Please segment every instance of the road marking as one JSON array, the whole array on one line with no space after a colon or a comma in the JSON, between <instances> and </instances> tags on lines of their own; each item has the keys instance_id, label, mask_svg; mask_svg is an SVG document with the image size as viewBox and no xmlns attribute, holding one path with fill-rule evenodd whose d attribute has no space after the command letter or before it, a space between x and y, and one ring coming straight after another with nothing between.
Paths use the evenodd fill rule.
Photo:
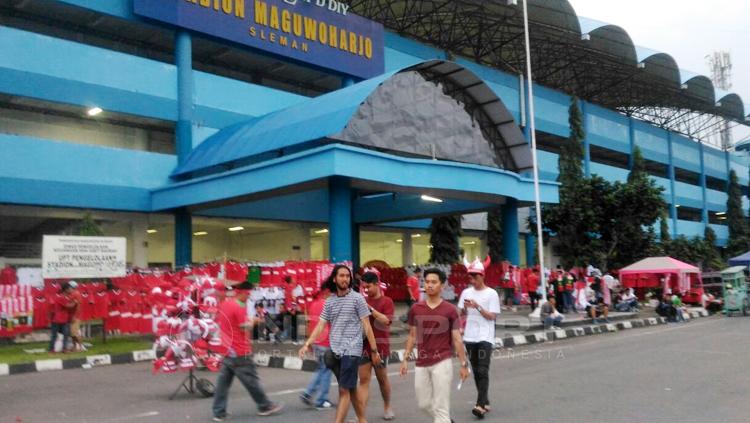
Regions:
<instances>
[{"instance_id":1,"label":"road marking","mask_svg":"<svg viewBox=\"0 0 750 423\"><path fill-rule=\"evenodd\" d=\"M9 365L4 363L0 363L0 376L9 375Z\"/></svg>"},{"instance_id":2,"label":"road marking","mask_svg":"<svg viewBox=\"0 0 750 423\"><path fill-rule=\"evenodd\" d=\"M47 359L45 360L36 360L35 364L37 372L47 371L54 370L62 370L63 368L62 359Z\"/></svg>"},{"instance_id":3,"label":"road marking","mask_svg":"<svg viewBox=\"0 0 750 423\"><path fill-rule=\"evenodd\" d=\"M134 415L120 417L109 420L112 421L120 421L133 420L151 417L154 417L160 415L160 412L154 411L150 411L152 412L147 412Z\"/></svg>"}]
</instances>

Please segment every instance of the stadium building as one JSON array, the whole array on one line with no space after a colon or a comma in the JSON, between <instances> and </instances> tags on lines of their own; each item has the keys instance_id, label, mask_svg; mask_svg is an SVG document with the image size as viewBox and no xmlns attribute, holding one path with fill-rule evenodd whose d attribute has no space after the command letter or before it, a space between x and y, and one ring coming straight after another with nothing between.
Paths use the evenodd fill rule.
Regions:
<instances>
[{"instance_id":1,"label":"stadium building","mask_svg":"<svg viewBox=\"0 0 750 423\"><path fill-rule=\"evenodd\" d=\"M32 265L41 259L41 235L71 233L88 210L108 235L128 238L128 262L135 266L205 262L224 257L253 261L294 259L383 260L394 266L429 260L427 225L434 216L463 214L465 234L460 243L470 257L486 251L486 210L502 208L506 256L514 263L525 264L535 248L525 224L533 200L532 163L529 139L522 8L513 1L422 0L418 1L374 0L1 0L0 11L0 262ZM728 238L725 216L728 172L735 169L741 184L747 187L750 162L745 153L713 140L730 125L748 124L750 110L738 95L716 89L709 78L682 69L669 54L634 45L624 28L580 17L565 0L529 0L529 12L542 202L557 202L557 154L561 140L569 135L568 110L572 95L579 97L586 131L584 171L613 180L626 180L635 146L643 151L650 174L664 190L673 235L702 236L706 226L714 229L722 246Z\"/></svg>"}]
</instances>

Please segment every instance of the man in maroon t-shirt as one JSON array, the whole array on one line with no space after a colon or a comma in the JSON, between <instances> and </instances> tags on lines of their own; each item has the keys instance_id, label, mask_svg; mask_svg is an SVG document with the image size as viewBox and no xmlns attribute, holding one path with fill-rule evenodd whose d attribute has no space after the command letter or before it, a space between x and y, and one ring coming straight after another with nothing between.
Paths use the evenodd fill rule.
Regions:
<instances>
[{"instance_id":1,"label":"man in maroon t-shirt","mask_svg":"<svg viewBox=\"0 0 750 423\"><path fill-rule=\"evenodd\" d=\"M530 275L526 278L526 286L527 292L529 296L530 301L530 305L532 313L538 304L540 297L538 293L539 284L540 280L539 275L539 270L535 268Z\"/></svg>"},{"instance_id":2,"label":"man in maroon t-shirt","mask_svg":"<svg viewBox=\"0 0 750 423\"><path fill-rule=\"evenodd\" d=\"M378 351L382 361L381 365L374 367L375 373L380 389L384 404L384 420L393 420L395 416L391 407L391 387L387 373L387 366L390 353L390 327L394 313L394 304L391 298L384 295L380 286L379 276L373 272L365 272L361 279L361 287L371 314L370 320ZM373 367L370 357L368 348L364 348L359 370L359 386L357 392L365 409L369 398L369 389Z\"/></svg>"},{"instance_id":3,"label":"man in maroon t-shirt","mask_svg":"<svg viewBox=\"0 0 750 423\"><path fill-rule=\"evenodd\" d=\"M71 314L75 308L75 304L71 297L72 287L66 283L60 287L60 292L55 295L51 306L53 311L52 315L51 330L51 337L48 351L52 353L55 352L55 343L58 333L63 333L63 339L62 348L64 352L69 352L66 348L70 334L70 324Z\"/></svg>"},{"instance_id":4,"label":"man in maroon t-shirt","mask_svg":"<svg viewBox=\"0 0 750 423\"><path fill-rule=\"evenodd\" d=\"M250 342L250 334L252 330L253 321L248 318L246 302L252 288L251 284L245 281L227 287L227 298L219 305L216 320L220 330L222 346L226 351L218 377L216 385L212 410L213 414L213 421L225 421L229 416L226 410L228 391L235 376L240 380L258 406L258 415L267 416L278 413L283 408L282 404L271 402L260 384L255 363L252 356L252 348Z\"/></svg>"},{"instance_id":5,"label":"man in maroon t-shirt","mask_svg":"<svg viewBox=\"0 0 750 423\"><path fill-rule=\"evenodd\" d=\"M408 319L409 331L404 358L400 370L401 375L405 376L408 371L407 359L411 354L416 342L417 352L415 374L415 390L418 406L433 418L434 423L450 423L450 386L452 382L452 357L455 350L461 364L459 375L462 382L469 376L468 365L460 331L460 321L457 308L441 298L443 285L446 281L446 274L438 269L427 269L424 273L426 300L414 305L409 312Z\"/></svg>"}]
</instances>

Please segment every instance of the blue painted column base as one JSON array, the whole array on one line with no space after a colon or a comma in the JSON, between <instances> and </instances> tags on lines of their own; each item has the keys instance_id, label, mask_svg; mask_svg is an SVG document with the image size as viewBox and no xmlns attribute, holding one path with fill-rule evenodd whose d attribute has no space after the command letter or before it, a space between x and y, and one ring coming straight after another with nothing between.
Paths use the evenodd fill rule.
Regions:
<instances>
[{"instance_id":1,"label":"blue painted column base","mask_svg":"<svg viewBox=\"0 0 750 423\"><path fill-rule=\"evenodd\" d=\"M526 264L527 267L532 267L537 263L536 254L536 242L537 238L531 233L526 233L525 236Z\"/></svg>"},{"instance_id":2,"label":"blue painted column base","mask_svg":"<svg viewBox=\"0 0 750 423\"><path fill-rule=\"evenodd\" d=\"M356 225L353 224L352 211L353 194L348 180L341 178L335 177L330 179L329 186L329 255L331 262L335 263L345 261L354 261L354 246L355 238L358 242L358 230L355 236Z\"/></svg>"},{"instance_id":3,"label":"blue painted column base","mask_svg":"<svg viewBox=\"0 0 750 423\"><path fill-rule=\"evenodd\" d=\"M186 209L182 209L175 212L175 267L182 267L192 263L192 217Z\"/></svg>"},{"instance_id":4,"label":"blue painted column base","mask_svg":"<svg viewBox=\"0 0 750 423\"><path fill-rule=\"evenodd\" d=\"M520 248L519 235L518 212L517 200L512 198L506 198L506 204L501 207L503 224L503 247L505 258L514 265L520 265Z\"/></svg>"}]
</instances>

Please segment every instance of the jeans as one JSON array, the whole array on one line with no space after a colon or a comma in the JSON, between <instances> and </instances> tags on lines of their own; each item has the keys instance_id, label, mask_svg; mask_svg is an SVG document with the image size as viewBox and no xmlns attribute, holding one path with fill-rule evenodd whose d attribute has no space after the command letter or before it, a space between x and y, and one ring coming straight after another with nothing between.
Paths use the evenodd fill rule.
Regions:
<instances>
[{"instance_id":1,"label":"jeans","mask_svg":"<svg viewBox=\"0 0 750 423\"><path fill-rule=\"evenodd\" d=\"M54 352L55 343L58 333L63 333L63 340L62 349L65 350L69 340L70 336L70 323L51 323L51 337L49 347L47 351Z\"/></svg>"},{"instance_id":2,"label":"jeans","mask_svg":"<svg viewBox=\"0 0 750 423\"><path fill-rule=\"evenodd\" d=\"M575 304L572 291L567 291L567 289L564 293L563 297L564 301L564 308L566 312L569 312L574 311L574 306Z\"/></svg>"},{"instance_id":3,"label":"jeans","mask_svg":"<svg viewBox=\"0 0 750 423\"><path fill-rule=\"evenodd\" d=\"M561 323L562 319L562 316L554 317L550 315L550 316L545 317L543 323L544 323L544 327L545 329L549 329L553 326L557 326Z\"/></svg>"},{"instance_id":4,"label":"jeans","mask_svg":"<svg viewBox=\"0 0 750 423\"><path fill-rule=\"evenodd\" d=\"M289 313L289 326L288 328L285 326L284 330L286 337L290 337L293 342L298 342L298 321L297 314L293 314ZM286 323L286 320L283 322Z\"/></svg>"},{"instance_id":5,"label":"jeans","mask_svg":"<svg viewBox=\"0 0 750 423\"><path fill-rule=\"evenodd\" d=\"M257 372L256 366L251 355L247 356L234 358L226 357L224 359L218 377L216 385L212 410L215 417L224 417L227 413L228 392L235 376L237 377L256 403L259 410L263 411L267 410L274 405L268 398L260 383Z\"/></svg>"},{"instance_id":6,"label":"jeans","mask_svg":"<svg viewBox=\"0 0 750 423\"><path fill-rule=\"evenodd\" d=\"M493 344L488 342L482 342L474 343L466 342L465 344L474 377L475 383L478 393L476 405L483 407L489 404L488 394L489 384L489 369L493 348Z\"/></svg>"},{"instance_id":7,"label":"jeans","mask_svg":"<svg viewBox=\"0 0 750 423\"><path fill-rule=\"evenodd\" d=\"M318 391L318 396L315 402L315 406L321 406L324 402L328 401L329 389L331 382L331 378L332 374L331 370L326 367L324 359L324 355L328 348L317 345L313 345L313 352L318 362L318 366L315 371L312 379L305 390L303 394L308 397L313 398Z\"/></svg>"}]
</instances>

